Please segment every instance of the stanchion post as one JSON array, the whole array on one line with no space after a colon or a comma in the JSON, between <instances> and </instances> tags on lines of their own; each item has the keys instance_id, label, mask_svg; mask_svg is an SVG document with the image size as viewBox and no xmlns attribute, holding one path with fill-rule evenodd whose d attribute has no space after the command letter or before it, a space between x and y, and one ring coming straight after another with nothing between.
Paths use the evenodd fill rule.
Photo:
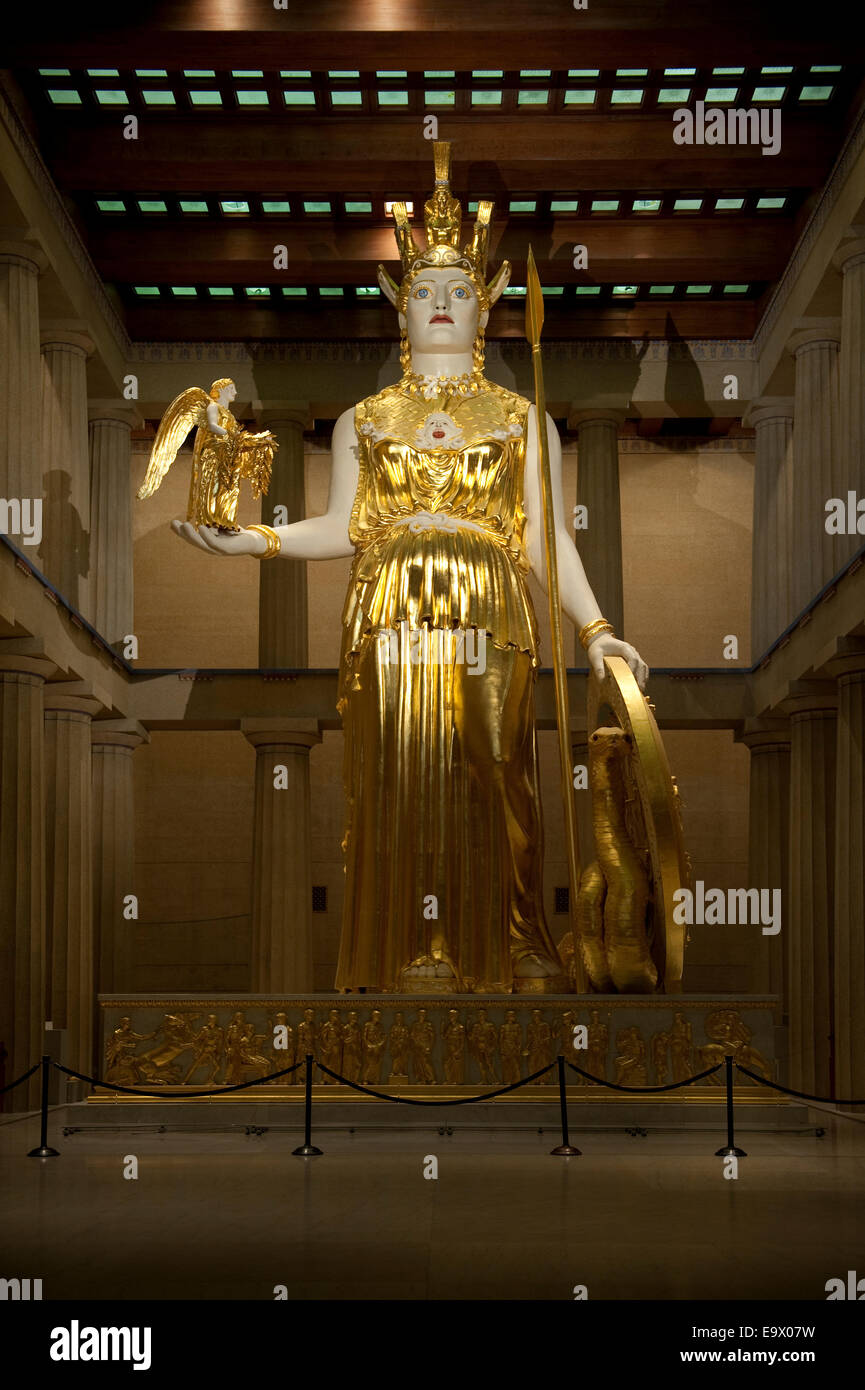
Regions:
<instances>
[{"instance_id":1,"label":"stanchion post","mask_svg":"<svg viewBox=\"0 0 865 1390\"><path fill-rule=\"evenodd\" d=\"M560 1156L581 1156L581 1151L570 1144L569 1138L565 1073L565 1064L563 1055L559 1054L557 1060L560 1102L562 1143L551 1151L551 1155Z\"/></svg>"},{"instance_id":2,"label":"stanchion post","mask_svg":"<svg viewBox=\"0 0 865 1390\"><path fill-rule=\"evenodd\" d=\"M46 1158L59 1155L59 1151L48 1146L47 1139L48 1113L48 1096L50 1075L51 1059L48 1055L43 1055L41 1061L42 1072L41 1077L41 1106L40 1129L40 1145L29 1152L27 1156L32 1157Z\"/></svg>"},{"instance_id":3,"label":"stanchion post","mask_svg":"<svg viewBox=\"0 0 865 1390\"><path fill-rule=\"evenodd\" d=\"M735 1146L734 1125L733 1086L733 1057L728 1054L725 1059L727 1129L727 1145L716 1151L716 1156L731 1157L729 1156L742 1157L747 1156L745 1151Z\"/></svg>"},{"instance_id":4,"label":"stanchion post","mask_svg":"<svg viewBox=\"0 0 865 1390\"><path fill-rule=\"evenodd\" d=\"M312 1054L306 1053L305 1095L305 1132L303 1145L292 1151L292 1155L307 1157L322 1155L323 1151L311 1143L312 1092L312 1080L314 1059Z\"/></svg>"}]
</instances>

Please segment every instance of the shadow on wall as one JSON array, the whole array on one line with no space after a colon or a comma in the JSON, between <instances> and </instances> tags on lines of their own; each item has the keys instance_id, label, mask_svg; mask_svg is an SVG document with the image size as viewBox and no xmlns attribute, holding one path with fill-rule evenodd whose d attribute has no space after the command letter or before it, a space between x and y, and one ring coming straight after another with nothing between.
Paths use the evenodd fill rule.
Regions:
<instances>
[{"instance_id":1,"label":"shadow on wall","mask_svg":"<svg viewBox=\"0 0 865 1390\"><path fill-rule=\"evenodd\" d=\"M711 420L713 413L705 397L701 370L694 358L688 343L677 330L672 316L668 311L665 323L665 338L668 344L668 352L664 391L664 400L674 413L691 421Z\"/></svg>"},{"instance_id":2,"label":"shadow on wall","mask_svg":"<svg viewBox=\"0 0 865 1390\"><path fill-rule=\"evenodd\" d=\"M42 541L37 549L41 570L67 601L75 608L79 608L81 598L79 580L88 577L90 566L90 535L71 499L71 485L68 473L61 469L53 469L44 474L44 525Z\"/></svg>"}]
</instances>

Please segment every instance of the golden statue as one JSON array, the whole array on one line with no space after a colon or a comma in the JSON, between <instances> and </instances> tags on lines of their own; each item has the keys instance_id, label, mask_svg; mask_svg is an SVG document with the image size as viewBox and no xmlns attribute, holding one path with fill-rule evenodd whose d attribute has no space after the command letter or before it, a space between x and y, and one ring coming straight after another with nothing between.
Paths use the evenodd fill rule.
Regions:
<instances>
[{"instance_id":1,"label":"golden statue","mask_svg":"<svg viewBox=\"0 0 865 1390\"><path fill-rule=\"evenodd\" d=\"M242 479L249 479L254 499L266 494L270 483L273 457L278 446L269 430L255 434L242 430L228 406L236 396L236 387L229 378L214 381L208 393L199 387L188 388L173 401L163 416L152 448L145 479L137 495L142 500L155 494L191 429L196 428L187 519L193 526L208 525L233 533L238 532L236 517Z\"/></svg>"}]
</instances>

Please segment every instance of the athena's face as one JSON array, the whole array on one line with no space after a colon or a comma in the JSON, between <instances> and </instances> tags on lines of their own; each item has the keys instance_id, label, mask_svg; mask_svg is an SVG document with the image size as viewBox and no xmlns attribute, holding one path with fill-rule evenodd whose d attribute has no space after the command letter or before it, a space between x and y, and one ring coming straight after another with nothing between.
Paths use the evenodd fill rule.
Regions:
<instances>
[{"instance_id":1,"label":"athena's face","mask_svg":"<svg viewBox=\"0 0 865 1390\"><path fill-rule=\"evenodd\" d=\"M400 314L400 327L405 326L412 350L416 352L450 354L470 352L479 327L485 327L488 317L487 311L481 311L476 291L469 278L460 272L445 267L429 269L421 273L411 286L404 317Z\"/></svg>"}]
</instances>

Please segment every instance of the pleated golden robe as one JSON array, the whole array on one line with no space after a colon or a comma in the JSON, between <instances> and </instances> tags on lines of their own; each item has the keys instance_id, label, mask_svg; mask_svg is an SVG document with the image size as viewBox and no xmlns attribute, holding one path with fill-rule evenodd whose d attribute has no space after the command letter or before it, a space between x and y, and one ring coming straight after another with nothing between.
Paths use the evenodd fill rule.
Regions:
<instances>
[{"instance_id":1,"label":"pleated golden robe","mask_svg":"<svg viewBox=\"0 0 865 1390\"><path fill-rule=\"evenodd\" d=\"M477 395L439 395L429 400L408 384L389 387L356 407L359 478L349 531L356 550L344 612L339 704L345 732L344 780L347 805L345 907L336 988L398 991L407 987L402 972L410 966L446 963L455 973L450 989L507 993L514 987L514 963L536 952L558 964L542 905L542 835L533 698L538 655L536 619L526 583L530 565L524 547L523 479L528 401L487 382Z\"/></svg>"}]
</instances>

